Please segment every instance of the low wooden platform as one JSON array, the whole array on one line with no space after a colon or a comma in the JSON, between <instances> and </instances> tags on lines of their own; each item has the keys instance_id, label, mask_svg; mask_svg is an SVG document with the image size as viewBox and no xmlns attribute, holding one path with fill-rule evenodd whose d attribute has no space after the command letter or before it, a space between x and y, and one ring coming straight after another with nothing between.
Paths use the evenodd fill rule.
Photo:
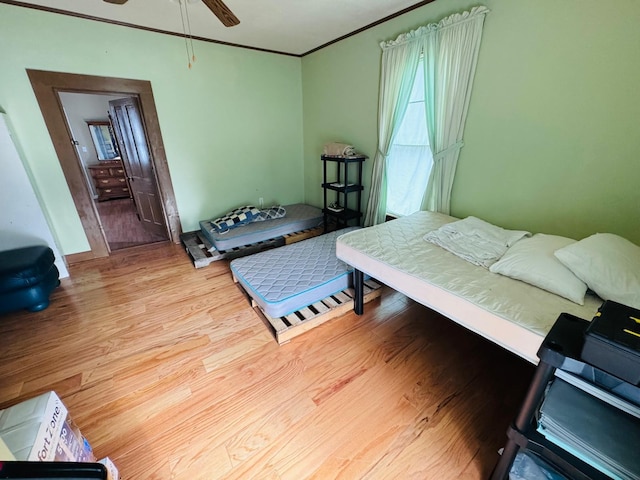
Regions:
<instances>
[{"instance_id":1,"label":"low wooden platform","mask_svg":"<svg viewBox=\"0 0 640 480\"><path fill-rule=\"evenodd\" d=\"M293 338L332 319L342 315L353 309L354 305L354 288L348 288L311 305L307 306L288 315L276 318L270 316L260 307L234 278L237 285L250 301L252 306L271 331L279 345L287 343ZM382 292L382 285L372 279L364 281L364 302L366 303L379 297Z\"/></svg>"},{"instance_id":2,"label":"low wooden platform","mask_svg":"<svg viewBox=\"0 0 640 480\"><path fill-rule=\"evenodd\" d=\"M236 258L253 254L265 250L304 240L319 235L323 233L323 227L318 227L311 229L307 229L271 239L227 250L217 251L202 233L198 230L181 234L180 238L196 269L204 267L213 262L225 259L230 260Z\"/></svg>"}]
</instances>

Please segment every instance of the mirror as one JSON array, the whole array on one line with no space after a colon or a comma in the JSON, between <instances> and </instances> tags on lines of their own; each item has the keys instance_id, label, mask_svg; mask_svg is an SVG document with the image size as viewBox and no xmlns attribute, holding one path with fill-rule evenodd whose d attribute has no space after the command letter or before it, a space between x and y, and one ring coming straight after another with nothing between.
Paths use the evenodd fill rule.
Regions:
<instances>
[{"instance_id":1,"label":"mirror","mask_svg":"<svg viewBox=\"0 0 640 480\"><path fill-rule=\"evenodd\" d=\"M89 121L87 122L96 151L97 152L98 160L109 160L116 159L120 157L115 137L111 125L109 121Z\"/></svg>"}]
</instances>

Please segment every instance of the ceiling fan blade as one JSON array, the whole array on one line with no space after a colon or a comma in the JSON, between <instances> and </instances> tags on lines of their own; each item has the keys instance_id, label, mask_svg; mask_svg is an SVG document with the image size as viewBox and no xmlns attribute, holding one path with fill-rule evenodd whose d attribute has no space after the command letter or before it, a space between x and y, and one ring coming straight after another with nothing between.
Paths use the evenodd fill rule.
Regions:
<instances>
[{"instance_id":1,"label":"ceiling fan blade","mask_svg":"<svg viewBox=\"0 0 640 480\"><path fill-rule=\"evenodd\" d=\"M239 20L227 6L220 0L202 0L205 5L216 15L223 25L227 27L231 27L239 24L241 22Z\"/></svg>"},{"instance_id":2,"label":"ceiling fan blade","mask_svg":"<svg viewBox=\"0 0 640 480\"><path fill-rule=\"evenodd\" d=\"M104 0L105 2L115 4L121 5L126 3L129 0Z\"/></svg>"}]
</instances>

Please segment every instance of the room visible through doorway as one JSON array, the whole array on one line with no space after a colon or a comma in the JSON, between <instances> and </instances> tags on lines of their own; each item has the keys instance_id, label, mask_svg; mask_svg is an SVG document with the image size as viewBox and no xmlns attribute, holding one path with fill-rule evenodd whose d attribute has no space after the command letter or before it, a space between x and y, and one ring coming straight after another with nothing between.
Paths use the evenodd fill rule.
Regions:
<instances>
[{"instance_id":1,"label":"room visible through doorway","mask_svg":"<svg viewBox=\"0 0 640 480\"><path fill-rule=\"evenodd\" d=\"M159 229L148 229L140 215L134 198L133 179L129 165L129 157L125 151L125 143L118 137L119 129L113 127L110 112L111 104L126 99L129 95L105 94L93 94L69 92L59 92L59 96L78 159L87 182L87 186L95 203L102 231L110 251L168 240L166 229L160 214L158 215ZM153 192L158 190L153 178ZM146 144L143 148L147 152Z\"/></svg>"},{"instance_id":2,"label":"room visible through doorway","mask_svg":"<svg viewBox=\"0 0 640 480\"><path fill-rule=\"evenodd\" d=\"M179 243L180 222L150 83L147 81L52 72L27 69L28 74L90 246L92 250L66 256L70 263L109 255L110 251L134 245L158 241L159 237ZM105 199L104 191L109 185L96 185L95 176L82 161L83 148L94 148L90 138L85 142L76 141L76 133L88 134L87 122L91 120L112 120L108 117L114 113L107 105L103 105L97 115L89 114L73 127L67 120L67 112L63 108L62 96L78 94L109 101L130 100L125 107L129 110L118 118L115 127L120 128L121 132L131 131L144 140L145 153L141 156L133 154L133 150L122 148L121 159L114 159L126 172L126 183L122 187L134 186L127 195L110 195ZM132 227L139 218L150 235L144 235L136 228ZM107 164L95 160L100 169ZM124 238L124 232L132 235ZM131 214L133 204L135 213ZM115 199L122 201L111 203Z\"/></svg>"},{"instance_id":3,"label":"room visible through doorway","mask_svg":"<svg viewBox=\"0 0 640 480\"><path fill-rule=\"evenodd\" d=\"M107 242L111 251L157 242L166 241L167 237L162 237L147 231L142 227L133 202L132 198L121 198L103 201L96 204L100 219Z\"/></svg>"}]
</instances>

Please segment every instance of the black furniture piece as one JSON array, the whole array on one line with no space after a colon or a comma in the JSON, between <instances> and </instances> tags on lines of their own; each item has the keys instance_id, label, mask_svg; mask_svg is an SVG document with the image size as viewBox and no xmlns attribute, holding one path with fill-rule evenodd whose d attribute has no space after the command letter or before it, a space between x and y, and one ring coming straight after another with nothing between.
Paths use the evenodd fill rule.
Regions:
<instances>
[{"instance_id":1,"label":"black furniture piece","mask_svg":"<svg viewBox=\"0 0 640 480\"><path fill-rule=\"evenodd\" d=\"M521 450L531 453L568 479L583 480L603 480L611 478L603 470L592 465L599 463L593 458L588 462L567 451L538 431L537 427L546 396L550 394L554 381L565 382L558 385L565 389L577 388L576 392L594 406L590 412L590 421L578 425L577 437L584 434L584 430L591 428L592 432L584 440L595 439L594 446L605 443L608 450L628 450L628 442L634 442L627 434L630 430L633 436L640 435L640 423L622 407L626 404L637 410L638 386L629 384L594 365L590 365L580 358L589 321L564 313L559 317L538 350L539 363L523 403L514 421L507 431L507 441L502 454L492 473L491 480L507 480L516 454ZM581 408L574 404L560 413L560 418L567 414L567 418L580 417ZM634 394L630 401L610 390L615 383L617 390L620 386L627 387L625 395ZM598 418L616 420L602 428L598 426ZM627 457L633 469L637 468L638 459ZM616 429L614 424L624 424L627 435Z\"/></svg>"},{"instance_id":2,"label":"black furniture piece","mask_svg":"<svg viewBox=\"0 0 640 480\"><path fill-rule=\"evenodd\" d=\"M362 216L361 207L361 195L364 188L362 184L362 171L363 163L368 157L363 155L341 156L322 155L321 159L323 163L323 191L324 205L323 209L324 219L324 232L328 232L328 222L329 218L335 219L336 229L347 227L350 220L356 220L356 225L360 225L360 220ZM329 162L336 163L335 176L332 180L328 179L328 169L327 165ZM356 179L349 175L350 165L355 165ZM335 192L334 202L329 203L328 194L329 190ZM355 201L349 202L350 193L356 193Z\"/></svg>"},{"instance_id":3,"label":"black furniture piece","mask_svg":"<svg viewBox=\"0 0 640 480\"><path fill-rule=\"evenodd\" d=\"M33 312L42 310L48 307L50 293L60 284L58 268L54 265L55 258L52 250L47 246L30 246L10 250L0 251L0 314L18 310L26 309Z\"/></svg>"},{"instance_id":4,"label":"black furniture piece","mask_svg":"<svg viewBox=\"0 0 640 480\"><path fill-rule=\"evenodd\" d=\"M25 461L0 461L0 479L11 479L13 480L30 479L73 480L81 480L90 479L107 480L107 470L105 466L99 463L65 462L47 462Z\"/></svg>"}]
</instances>

